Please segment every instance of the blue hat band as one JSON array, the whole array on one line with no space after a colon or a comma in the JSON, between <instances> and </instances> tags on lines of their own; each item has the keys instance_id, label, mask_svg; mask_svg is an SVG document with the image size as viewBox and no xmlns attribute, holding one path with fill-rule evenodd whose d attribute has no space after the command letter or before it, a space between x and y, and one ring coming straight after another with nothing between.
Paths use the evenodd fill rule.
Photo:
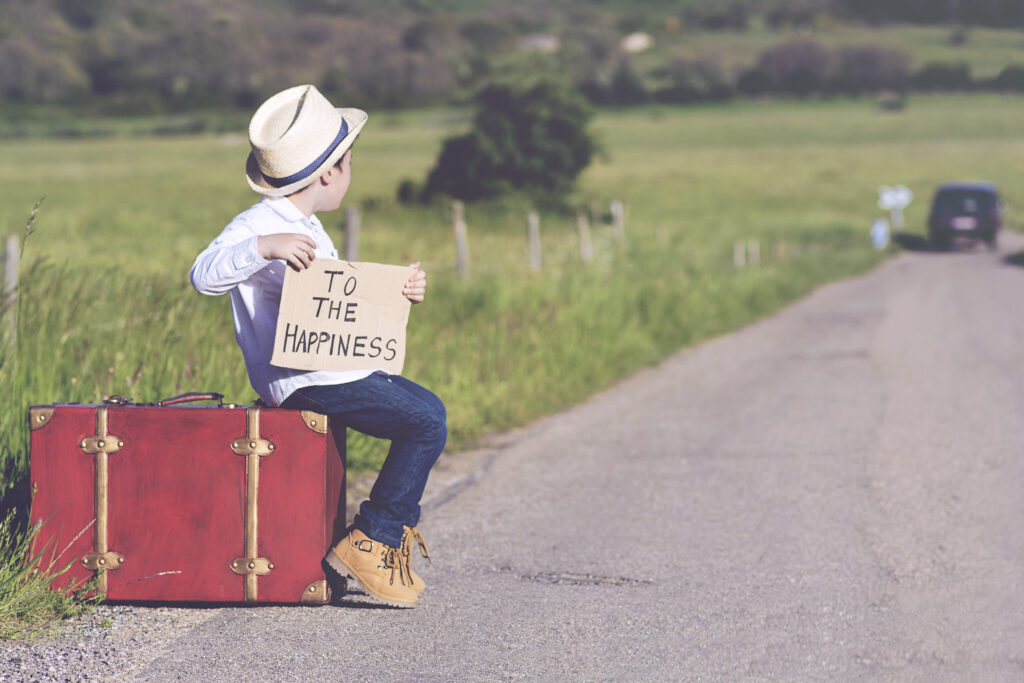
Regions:
<instances>
[{"instance_id":1,"label":"blue hat band","mask_svg":"<svg viewBox=\"0 0 1024 683\"><path fill-rule=\"evenodd\" d=\"M264 173L264 180L273 187L278 188L286 186L304 179L321 166L348 134L349 129L346 121L343 117L341 126L333 141L328 145L327 149L312 162L308 165L299 171L286 177L276 178L268 176Z\"/></svg>"}]
</instances>

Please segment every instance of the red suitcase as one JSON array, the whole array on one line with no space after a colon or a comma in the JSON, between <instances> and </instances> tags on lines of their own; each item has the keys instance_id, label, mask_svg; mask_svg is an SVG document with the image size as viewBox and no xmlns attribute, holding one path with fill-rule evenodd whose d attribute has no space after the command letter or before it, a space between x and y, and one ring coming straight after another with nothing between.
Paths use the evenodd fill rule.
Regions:
<instances>
[{"instance_id":1,"label":"red suitcase","mask_svg":"<svg viewBox=\"0 0 1024 683\"><path fill-rule=\"evenodd\" d=\"M97 577L97 592L110 601L327 603L332 595L320 562L328 548L345 534L344 453L339 453L322 414L252 406L178 406L185 401L222 399L219 394L187 394L155 404L134 404L115 396L100 405L61 404L31 407L30 469L34 489L32 519L44 521L35 546L60 551L69 546L60 563L76 560L68 574L78 583ZM345 585L333 584L336 598Z\"/></svg>"}]
</instances>

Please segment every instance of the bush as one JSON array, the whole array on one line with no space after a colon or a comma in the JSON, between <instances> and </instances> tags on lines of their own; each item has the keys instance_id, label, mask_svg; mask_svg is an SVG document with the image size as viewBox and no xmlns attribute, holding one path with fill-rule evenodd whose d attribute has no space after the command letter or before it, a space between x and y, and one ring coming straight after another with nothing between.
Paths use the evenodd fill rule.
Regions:
<instances>
[{"instance_id":1,"label":"bush","mask_svg":"<svg viewBox=\"0 0 1024 683\"><path fill-rule=\"evenodd\" d=\"M968 32L965 26L958 24L952 28L948 37L948 43L953 46L960 46L965 45L968 41Z\"/></svg>"},{"instance_id":2,"label":"bush","mask_svg":"<svg viewBox=\"0 0 1024 683\"><path fill-rule=\"evenodd\" d=\"M720 3L710 4L704 7L691 9L684 12L684 23L694 25L710 31L746 31L748 27L750 9L743 3L735 0L724 7Z\"/></svg>"},{"instance_id":3,"label":"bush","mask_svg":"<svg viewBox=\"0 0 1024 683\"><path fill-rule=\"evenodd\" d=\"M795 39L765 50L759 56L757 67L764 75L772 92L805 96L823 91L828 81L831 57L828 50L815 41L807 39Z\"/></svg>"},{"instance_id":4,"label":"bush","mask_svg":"<svg viewBox=\"0 0 1024 683\"><path fill-rule=\"evenodd\" d=\"M420 201L422 197L422 189L419 184L409 178L403 178L396 191L396 198L399 203L408 205Z\"/></svg>"},{"instance_id":5,"label":"bush","mask_svg":"<svg viewBox=\"0 0 1024 683\"><path fill-rule=\"evenodd\" d=\"M658 90L654 96L659 102L670 103L683 103L701 101L718 101L730 98L733 93L733 87L728 81L721 65L717 59L707 56L693 60L678 58L671 61L665 71L670 83L668 87Z\"/></svg>"},{"instance_id":6,"label":"bush","mask_svg":"<svg viewBox=\"0 0 1024 683\"><path fill-rule=\"evenodd\" d=\"M446 139L436 164L429 174L423 192L425 200L439 193L469 201L495 197L510 191L519 191L551 197L563 196L572 190L577 175L589 164L597 145L586 129L592 112L576 91L550 81L542 81L533 85L496 85L485 88L476 97L477 110L470 133Z\"/></svg>"},{"instance_id":7,"label":"bush","mask_svg":"<svg viewBox=\"0 0 1024 683\"><path fill-rule=\"evenodd\" d=\"M578 23L567 28L560 34L561 46L556 58L557 69L560 76L578 84L585 84L594 91L587 96L594 96L593 102L607 103L610 99L609 90L612 61L621 55L619 46L620 36L610 28L598 24Z\"/></svg>"},{"instance_id":8,"label":"bush","mask_svg":"<svg viewBox=\"0 0 1024 683\"><path fill-rule=\"evenodd\" d=\"M641 77L633 68L628 58L623 57L618 61L614 70L610 75L598 70L580 85L579 89L589 102L596 105L616 105L625 106L642 104L649 101L651 97Z\"/></svg>"},{"instance_id":9,"label":"bush","mask_svg":"<svg viewBox=\"0 0 1024 683\"><path fill-rule=\"evenodd\" d=\"M428 53L443 53L450 49L456 38L455 27L441 19L426 19L413 24L404 31L401 39L403 48L410 51L416 51Z\"/></svg>"},{"instance_id":10,"label":"bush","mask_svg":"<svg viewBox=\"0 0 1024 683\"><path fill-rule=\"evenodd\" d=\"M910 76L910 58L908 54L899 49L877 46L851 46L839 48L835 56L835 69L832 79L832 88L838 92L855 95L867 92L875 92L886 89L901 92L907 89Z\"/></svg>"},{"instance_id":11,"label":"bush","mask_svg":"<svg viewBox=\"0 0 1024 683\"><path fill-rule=\"evenodd\" d=\"M1016 65L1009 65L1002 70L991 82L991 87L997 90L1012 92L1024 92L1024 66Z\"/></svg>"},{"instance_id":12,"label":"bush","mask_svg":"<svg viewBox=\"0 0 1024 683\"><path fill-rule=\"evenodd\" d=\"M626 58L622 58L618 63L610 81L608 93L608 102L617 105L632 105L641 104L649 101L650 97L641 77L634 69L631 62Z\"/></svg>"},{"instance_id":13,"label":"bush","mask_svg":"<svg viewBox=\"0 0 1024 683\"><path fill-rule=\"evenodd\" d=\"M487 20L470 20L460 26L459 31L460 36L479 52L499 52L514 49L516 41L516 36L513 30L502 22Z\"/></svg>"},{"instance_id":14,"label":"bush","mask_svg":"<svg viewBox=\"0 0 1024 683\"><path fill-rule=\"evenodd\" d=\"M17 35L6 40L0 40L0 97L7 101L68 102L79 98L88 91L88 78L77 65L25 36Z\"/></svg>"},{"instance_id":15,"label":"bush","mask_svg":"<svg viewBox=\"0 0 1024 683\"><path fill-rule=\"evenodd\" d=\"M972 89L974 84L970 74L970 67L965 63L950 63L934 62L925 65L913 78L913 86L920 90L955 91L968 90Z\"/></svg>"},{"instance_id":16,"label":"bush","mask_svg":"<svg viewBox=\"0 0 1024 683\"><path fill-rule=\"evenodd\" d=\"M827 0L781 0L764 11L764 22L771 28L776 30L789 28L813 26L821 15L825 14L830 10Z\"/></svg>"},{"instance_id":17,"label":"bush","mask_svg":"<svg viewBox=\"0 0 1024 683\"><path fill-rule=\"evenodd\" d=\"M741 72L736 82L736 89L738 93L745 96L756 97L768 94L772 87L770 79L766 71L756 65Z\"/></svg>"}]
</instances>

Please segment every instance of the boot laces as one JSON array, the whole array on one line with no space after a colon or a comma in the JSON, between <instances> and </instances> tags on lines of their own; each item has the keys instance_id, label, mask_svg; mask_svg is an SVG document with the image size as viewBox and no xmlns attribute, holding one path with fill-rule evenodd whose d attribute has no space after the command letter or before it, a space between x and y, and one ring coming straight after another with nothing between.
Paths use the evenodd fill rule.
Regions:
<instances>
[{"instance_id":1,"label":"boot laces","mask_svg":"<svg viewBox=\"0 0 1024 683\"><path fill-rule=\"evenodd\" d=\"M411 556L412 543L415 541L418 545L421 556L430 561L429 552L422 534L414 527L410 527L406 526L401 545L401 553L407 558Z\"/></svg>"},{"instance_id":2,"label":"boot laces","mask_svg":"<svg viewBox=\"0 0 1024 683\"><path fill-rule=\"evenodd\" d=\"M414 527L406 526L401 542L400 553L400 578L402 582L411 587L413 583L411 567L411 553L413 542L417 544L421 555L430 562L430 558L428 549L421 533Z\"/></svg>"},{"instance_id":3,"label":"boot laces","mask_svg":"<svg viewBox=\"0 0 1024 683\"><path fill-rule=\"evenodd\" d=\"M382 561L382 565L385 570L391 569L390 584L394 584L395 571L399 571L399 579L401 583L406 584L404 574L406 570L400 550L392 547L381 544L382 550L381 555Z\"/></svg>"}]
</instances>

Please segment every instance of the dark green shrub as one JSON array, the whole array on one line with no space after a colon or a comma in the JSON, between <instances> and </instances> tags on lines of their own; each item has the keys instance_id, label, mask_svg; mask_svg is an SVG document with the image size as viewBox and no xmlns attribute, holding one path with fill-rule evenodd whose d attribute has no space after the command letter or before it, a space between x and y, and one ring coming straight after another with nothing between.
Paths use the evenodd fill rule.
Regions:
<instances>
[{"instance_id":1,"label":"dark green shrub","mask_svg":"<svg viewBox=\"0 0 1024 683\"><path fill-rule=\"evenodd\" d=\"M683 13L684 22L688 25L699 26L703 29L711 31L746 31L749 25L750 9L745 3L735 1L725 4L720 2L710 3L700 7L690 8Z\"/></svg>"},{"instance_id":2,"label":"dark green shrub","mask_svg":"<svg viewBox=\"0 0 1024 683\"><path fill-rule=\"evenodd\" d=\"M828 0L777 0L765 9L763 17L766 24L773 29L785 29L797 27L806 27L813 26L819 16L829 13L831 8Z\"/></svg>"},{"instance_id":3,"label":"dark green shrub","mask_svg":"<svg viewBox=\"0 0 1024 683\"><path fill-rule=\"evenodd\" d=\"M694 60L679 58L672 60L664 71L664 75L669 79L670 85L657 91L654 96L657 101L665 103L683 103L705 101L719 101L729 99L733 94L734 87L728 80L721 63L713 57L705 56Z\"/></svg>"},{"instance_id":4,"label":"dark green shrub","mask_svg":"<svg viewBox=\"0 0 1024 683\"><path fill-rule=\"evenodd\" d=\"M935 62L927 64L913 76L913 86L919 90L956 91L971 90L974 84L970 74L970 67L965 63L954 63Z\"/></svg>"},{"instance_id":5,"label":"dark green shrub","mask_svg":"<svg viewBox=\"0 0 1024 683\"><path fill-rule=\"evenodd\" d=\"M482 90L476 97L477 110L470 133L446 139L435 166L429 174L424 187L424 199L441 194L469 201L495 197L510 191L521 191L538 195L563 196L572 190L577 176L589 163L597 146L587 130L592 111L576 91L550 81L542 81L533 85L493 85Z\"/></svg>"},{"instance_id":6,"label":"dark green shrub","mask_svg":"<svg viewBox=\"0 0 1024 683\"><path fill-rule=\"evenodd\" d=\"M493 20L480 19L468 21L460 26L459 31L460 36L478 51L490 53L505 51L514 49L516 41L516 34L507 24Z\"/></svg>"},{"instance_id":7,"label":"dark green shrub","mask_svg":"<svg viewBox=\"0 0 1024 683\"><path fill-rule=\"evenodd\" d=\"M645 103L650 99L642 78L634 69L630 61L623 57L618 63L610 81L608 92L608 103L618 105L633 105Z\"/></svg>"},{"instance_id":8,"label":"dark green shrub","mask_svg":"<svg viewBox=\"0 0 1024 683\"><path fill-rule=\"evenodd\" d=\"M991 85L994 89L1002 91L1019 92L1024 92L1024 66L1018 65L1008 65L992 80Z\"/></svg>"},{"instance_id":9,"label":"dark green shrub","mask_svg":"<svg viewBox=\"0 0 1024 683\"><path fill-rule=\"evenodd\" d=\"M757 66L753 66L743 71L737 79L736 86L736 91L742 95L755 97L765 95L770 92L772 85L769 77L765 70Z\"/></svg>"},{"instance_id":10,"label":"dark green shrub","mask_svg":"<svg viewBox=\"0 0 1024 683\"><path fill-rule=\"evenodd\" d=\"M396 198L399 203L404 204L412 204L420 201L422 194L422 189L419 184L409 178L404 178L399 184L396 193Z\"/></svg>"},{"instance_id":11,"label":"dark green shrub","mask_svg":"<svg viewBox=\"0 0 1024 683\"><path fill-rule=\"evenodd\" d=\"M773 93L803 96L821 92L827 84L830 69L831 55L827 49L815 41L807 39L794 39L765 50L760 54L757 65L758 69L763 72Z\"/></svg>"},{"instance_id":12,"label":"dark green shrub","mask_svg":"<svg viewBox=\"0 0 1024 683\"><path fill-rule=\"evenodd\" d=\"M910 56L902 50L881 46L864 45L840 47L835 54L835 70L832 76L831 89L837 92L854 95L885 90L903 91L907 88L910 77Z\"/></svg>"}]
</instances>

